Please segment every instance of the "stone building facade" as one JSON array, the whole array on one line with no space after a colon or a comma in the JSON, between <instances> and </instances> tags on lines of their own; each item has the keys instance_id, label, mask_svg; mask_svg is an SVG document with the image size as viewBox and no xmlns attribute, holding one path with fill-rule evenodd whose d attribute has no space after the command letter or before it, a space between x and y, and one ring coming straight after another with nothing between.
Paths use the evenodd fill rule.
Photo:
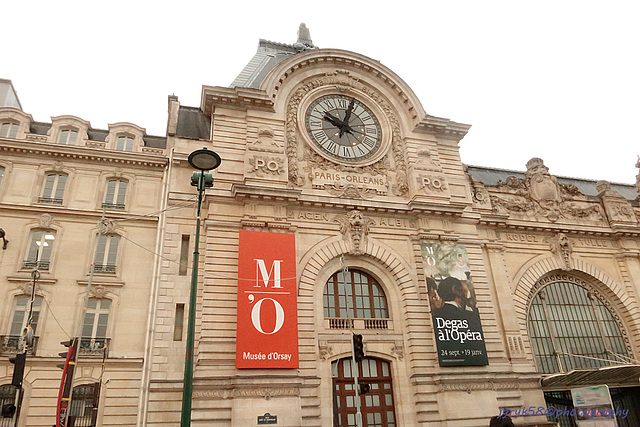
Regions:
<instances>
[{"instance_id":1,"label":"stone building facade","mask_svg":"<svg viewBox=\"0 0 640 427\"><path fill-rule=\"evenodd\" d=\"M517 418L517 425L574 425L565 417L545 417L537 408L571 405L568 389L607 383L615 404L631 411L619 425L637 425L639 310L640 237L638 194L634 186L553 176L538 157L527 162L525 173L463 165L458 147L471 126L427 114L411 88L395 73L377 61L349 51L316 48L302 27L298 43L291 45L262 41L254 57L229 87L203 86L200 107L181 106L177 97L169 96L167 139L144 136L144 130L128 123L115 125L108 131L93 131L87 122L71 117L53 118L48 132L16 108L3 108L0 113L20 124L18 134L1 140L6 154L0 160L5 172L0 185L0 220L11 241L0 262L4 310L1 327L10 330L12 298L28 289L29 270L20 267L33 229L57 230L49 278L41 278L43 297L54 307L71 307L59 321L68 329L77 322L79 297L86 283L104 192L110 177L124 177L137 190L126 203L126 212L109 210L106 216L121 234L122 270L101 276L100 287L112 301L108 327L112 337L104 378L109 378L98 419L102 425L174 426L179 424L196 207L188 154L204 147L216 151L223 160L204 199L198 283L192 425L250 426L269 413L282 426L356 425L350 362L354 333L363 337L365 358L360 364L361 380L372 387L361 399L365 426L483 426L502 409L534 408L534 413ZM237 369L238 282L246 278L238 266L241 230L295 235L296 276L295 281L298 365L289 369ZM49 405L54 397L59 332L46 316L46 341L35 353L40 367L27 373L29 410L25 425L51 425ZM473 361L458 353L464 344L444 348L438 311L449 304L463 311L459 318L471 324L476 315L482 344L471 350L486 358ZM72 197L59 207L37 201L48 172L59 170L73 177ZM75 147L54 143L70 125L82 135ZM450 277L463 286L464 292L449 300L440 284ZM134 135L133 153L117 150L120 135ZM95 382L100 361L88 361L84 377ZM3 361L0 385L9 383L11 368Z\"/></svg>"},{"instance_id":2,"label":"stone building facade","mask_svg":"<svg viewBox=\"0 0 640 427\"><path fill-rule=\"evenodd\" d=\"M111 124L108 130L93 129L89 122L74 116L52 117L51 123L37 122L20 109L14 92L9 105L0 107L0 222L6 243L0 251L0 394L2 406L13 402L15 390L11 385L13 368L7 357L20 351L22 344L20 336L28 321L29 305L34 284L32 271L39 270L31 324L35 332L35 343L28 349L19 426L50 426L54 423L58 393L62 372L56 365L65 361L57 355L67 349L59 342L82 334L72 414L78 415L77 425L85 425L96 417L102 425L135 425L138 418L149 300L151 295L158 228L158 212L162 207L162 191L166 167L165 138L146 135L144 129L129 123ZM83 305L93 261L95 265L86 317L82 318ZM99 404L93 401L95 385L102 382ZM0 418L0 426L11 425L11 418Z\"/></svg>"}]
</instances>

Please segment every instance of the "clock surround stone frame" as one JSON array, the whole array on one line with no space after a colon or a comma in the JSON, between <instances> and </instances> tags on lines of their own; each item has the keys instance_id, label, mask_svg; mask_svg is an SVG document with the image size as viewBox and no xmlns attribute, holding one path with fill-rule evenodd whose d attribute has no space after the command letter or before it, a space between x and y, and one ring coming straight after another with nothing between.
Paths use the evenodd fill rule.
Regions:
<instances>
[{"instance_id":1,"label":"clock surround stone frame","mask_svg":"<svg viewBox=\"0 0 640 427\"><path fill-rule=\"evenodd\" d=\"M372 165L383 159L390 149L392 141L392 127L390 121L384 111L375 100L353 87L348 87L335 84L327 84L314 89L308 92L301 101L296 112L297 118L298 132L306 144L318 154L331 162L343 165L349 167L362 167ZM339 95L348 96L354 98L368 107L375 116L380 126L381 132L381 139L380 146L376 152L368 158L357 161L353 161L341 160L335 157L331 157L318 148L307 131L306 126L306 114L309 107L313 102L322 97L328 95Z\"/></svg>"}]
</instances>

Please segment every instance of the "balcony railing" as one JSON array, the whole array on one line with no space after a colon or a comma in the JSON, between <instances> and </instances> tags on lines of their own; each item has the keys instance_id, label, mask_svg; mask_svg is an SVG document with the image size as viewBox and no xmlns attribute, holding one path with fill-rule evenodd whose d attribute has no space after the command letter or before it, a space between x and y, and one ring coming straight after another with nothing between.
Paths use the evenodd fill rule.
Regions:
<instances>
[{"instance_id":1,"label":"balcony railing","mask_svg":"<svg viewBox=\"0 0 640 427\"><path fill-rule=\"evenodd\" d=\"M7 354L11 354L22 353L24 346L24 338L20 335L0 335L0 354L6 355ZM33 344L27 348L27 353L31 355L35 354L38 342L38 338L37 335L34 339Z\"/></svg>"},{"instance_id":2,"label":"balcony railing","mask_svg":"<svg viewBox=\"0 0 640 427\"><path fill-rule=\"evenodd\" d=\"M94 267L94 272L96 273L100 273L115 274L116 272L116 265L112 264L95 264Z\"/></svg>"},{"instance_id":3,"label":"balcony railing","mask_svg":"<svg viewBox=\"0 0 640 427\"><path fill-rule=\"evenodd\" d=\"M39 197L38 199L38 203L53 204L58 205L62 205L63 203L63 199L59 198L43 197Z\"/></svg>"},{"instance_id":4,"label":"balcony railing","mask_svg":"<svg viewBox=\"0 0 640 427\"><path fill-rule=\"evenodd\" d=\"M337 318L329 318L329 325L330 329L352 329L354 328L353 323L353 319Z\"/></svg>"},{"instance_id":5,"label":"balcony railing","mask_svg":"<svg viewBox=\"0 0 640 427\"><path fill-rule=\"evenodd\" d=\"M110 345L110 338L92 337L81 337L80 341L79 350L79 356L86 357L103 357L106 353L107 357Z\"/></svg>"},{"instance_id":6,"label":"balcony railing","mask_svg":"<svg viewBox=\"0 0 640 427\"><path fill-rule=\"evenodd\" d=\"M365 329L388 329L388 320L386 319L364 319Z\"/></svg>"},{"instance_id":7,"label":"balcony railing","mask_svg":"<svg viewBox=\"0 0 640 427\"><path fill-rule=\"evenodd\" d=\"M125 205L124 204L114 203L106 203L106 202L102 204L102 208L106 209L119 210L123 210L125 209Z\"/></svg>"},{"instance_id":8,"label":"balcony railing","mask_svg":"<svg viewBox=\"0 0 640 427\"><path fill-rule=\"evenodd\" d=\"M24 260L23 263L22 268L25 269L36 269L49 271L50 262L46 261Z\"/></svg>"}]
</instances>

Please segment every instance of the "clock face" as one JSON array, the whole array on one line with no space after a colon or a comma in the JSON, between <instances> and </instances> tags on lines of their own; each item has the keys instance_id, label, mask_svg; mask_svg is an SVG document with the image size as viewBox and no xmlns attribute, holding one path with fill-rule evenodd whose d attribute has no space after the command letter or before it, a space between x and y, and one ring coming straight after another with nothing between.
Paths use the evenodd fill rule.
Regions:
<instances>
[{"instance_id":1,"label":"clock face","mask_svg":"<svg viewBox=\"0 0 640 427\"><path fill-rule=\"evenodd\" d=\"M350 162L357 162L365 160L373 156L380 149L382 138L381 126L377 118L367 106L355 98L343 95L326 95L317 99L310 104L305 115L305 124L306 130L311 140L320 151L332 158Z\"/></svg>"}]
</instances>

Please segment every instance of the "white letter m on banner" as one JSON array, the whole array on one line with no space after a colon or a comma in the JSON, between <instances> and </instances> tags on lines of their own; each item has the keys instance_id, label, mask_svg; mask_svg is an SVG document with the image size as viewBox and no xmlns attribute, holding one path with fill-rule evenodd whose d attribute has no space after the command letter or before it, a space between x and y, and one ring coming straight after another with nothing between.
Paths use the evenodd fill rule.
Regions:
<instances>
[{"instance_id":1,"label":"white letter m on banner","mask_svg":"<svg viewBox=\"0 0 640 427\"><path fill-rule=\"evenodd\" d=\"M273 274L274 288L282 288L281 283L280 267L280 263L282 263L282 260L274 260L270 270L268 273L267 271L265 263L263 259L255 259L256 263L256 283L255 287L260 287L260 282L259 277L261 276L265 288L267 288L272 272Z\"/></svg>"}]
</instances>

